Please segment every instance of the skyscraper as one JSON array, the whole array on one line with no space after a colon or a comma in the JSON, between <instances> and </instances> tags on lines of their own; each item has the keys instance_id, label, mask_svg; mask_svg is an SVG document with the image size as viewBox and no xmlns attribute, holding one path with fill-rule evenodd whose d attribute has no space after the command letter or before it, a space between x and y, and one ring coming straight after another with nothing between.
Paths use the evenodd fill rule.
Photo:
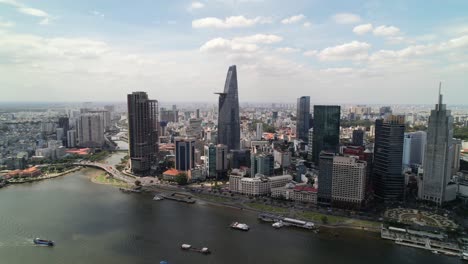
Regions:
<instances>
[{"instance_id":1,"label":"skyscraper","mask_svg":"<svg viewBox=\"0 0 468 264\"><path fill-rule=\"evenodd\" d=\"M363 146L364 142L364 131L361 129L357 129L359 130L354 130L352 134L352 144L356 146Z\"/></svg>"},{"instance_id":2,"label":"skyscraper","mask_svg":"<svg viewBox=\"0 0 468 264\"><path fill-rule=\"evenodd\" d=\"M226 145L218 144L216 147L216 165L217 179L223 178L225 177L228 170L228 150Z\"/></svg>"},{"instance_id":3,"label":"skyscraper","mask_svg":"<svg viewBox=\"0 0 468 264\"><path fill-rule=\"evenodd\" d=\"M345 157L335 156L333 159L332 196L332 203L336 206L342 206L346 207L350 206L355 207L360 207L365 199L366 177L366 161L360 161L356 156L352 157Z\"/></svg>"},{"instance_id":4,"label":"skyscraper","mask_svg":"<svg viewBox=\"0 0 468 264\"><path fill-rule=\"evenodd\" d=\"M224 90L222 93L218 93L219 95L218 129L218 144L222 144L227 146L228 150L236 149L240 149L240 129L239 106L238 92L237 75L236 66L234 65L229 67L225 84Z\"/></svg>"},{"instance_id":5,"label":"skyscraper","mask_svg":"<svg viewBox=\"0 0 468 264\"><path fill-rule=\"evenodd\" d=\"M313 160L317 165L319 162L320 153L323 151L334 153L338 153L339 151L340 120L340 106L318 105L314 105L314 116L313 139Z\"/></svg>"},{"instance_id":6,"label":"skyscraper","mask_svg":"<svg viewBox=\"0 0 468 264\"><path fill-rule=\"evenodd\" d=\"M91 147L98 148L103 146L104 142L104 128L103 123L99 114L87 113L81 115L77 123L78 137L78 145L81 147Z\"/></svg>"},{"instance_id":7,"label":"skyscraper","mask_svg":"<svg viewBox=\"0 0 468 264\"><path fill-rule=\"evenodd\" d=\"M175 142L176 165L176 169L180 171L188 171L194 168L195 166L195 138L176 137L174 140Z\"/></svg>"},{"instance_id":8,"label":"skyscraper","mask_svg":"<svg viewBox=\"0 0 468 264\"><path fill-rule=\"evenodd\" d=\"M318 202L324 204L331 204L332 192L333 168L333 161L335 154L326 152L321 152L319 158L319 164L318 187Z\"/></svg>"},{"instance_id":9,"label":"skyscraper","mask_svg":"<svg viewBox=\"0 0 468 264\"><path fill-rule=\"evenodd\" d=\"M69 118L67 117L59 117L58 122L58 128L62 128L63 130L62 138L56 140L62 140L64 146L67 146L67 134L69 130Z\"/></svg>"},{"instance_id":10,"label":"skyscraper","mask_svg":"<svg viewBox=\"0 0 468 264\"><path fill-rule=\"evenodd\" d=\"M310 97L308 96L303 96L297 99L297 117L296 128L297 138L307 142L308 138L309 125L310 115Z\"/></svg>"},{"instance_id":11,"label":"skyscraper","mask_svg":"<svg viewBox=\"0 0 468 264\"><path fill-rule=\"evenodd\" d=\"M447 185L452 176L453 150L453 118L451 115L451 111L446 109L446 105L443 102L443 98L442 94L439 94L439 100L434 110L431 110L431 114L429 118L427 137L427 144L425 156L422 190L422 199L434 202L440 205L448 200L446 194Z\"/></svg>"},{"instance_id":12,"label":"skyscraper","mask_svg":"<svg viewBox=\"0 0 468 264\"><path fill-rule=\"evenodd\" d=\"M386 119L376 119L375 138L374 156L373 177L372 181L376 198L387 200L402 200L404 193L404 186L405 180L402 171L403 148L405 125L405 121L404 116L387 115Z\"/></svg>"},{"instance_id":13,"label":"skyscraper","mask_svg":"<svg viewBox=\"0 0 468 264\"><path fill-rule=\"evenodd\" d=\"M158 100L150 100L145 92L134 92L127 95L129 137L129 152L132 172L137 173L146 173L150 171L151 167L156 161L156 155L158 151L158 113Z\"/></svg>"},{"instance_id":14,"label":"skyscraper","mask_svg":"<svg viewBox=\"0 0 468 264\"><path fill-rule=\"evenodd\" d=\"M424 131L416 131L418 132L405 133L404 142L403 165L408 168L414 166L423 164L424 157L427 138L427 133Z\"/></svg>"}]
</instances>

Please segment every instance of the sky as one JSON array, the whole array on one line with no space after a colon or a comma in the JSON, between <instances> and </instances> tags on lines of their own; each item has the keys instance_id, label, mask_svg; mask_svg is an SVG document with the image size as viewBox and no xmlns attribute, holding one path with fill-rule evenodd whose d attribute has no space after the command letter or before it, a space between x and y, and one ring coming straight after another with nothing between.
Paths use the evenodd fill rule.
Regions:
<instances>
[{"instance_id":1,"label":"sky","mask_svg":"<svg viewBox=\"0 0 468 264\"><path fill-rule=\"evenodd\" d=\"M223 91L228 66L237 65L240 102L294 102L299 96L311 96L311 103L402 104L436 104L439 84L441 80L445 101L449 104L468 104L468 1L404 0L383 1L247 0L157 0L123 1L105 0L0 0L0 101L125 101L127 92L146 91L151 98L161 101L202 102L217 102L217 96L213 93Z\"/></svg>"}]
</instances>

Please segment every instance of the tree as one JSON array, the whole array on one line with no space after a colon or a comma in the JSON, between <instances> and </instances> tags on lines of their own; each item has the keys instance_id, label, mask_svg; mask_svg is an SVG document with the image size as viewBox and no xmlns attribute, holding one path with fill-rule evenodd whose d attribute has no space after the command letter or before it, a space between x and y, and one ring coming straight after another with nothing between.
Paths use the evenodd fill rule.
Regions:
<instances>
[{"instance_id":1,"label":"tree","mask_svg":"<svg viewBox=\"0 0 468 264\"><path fill-rule=\"evenodd\" d=\"M324 224L328 224L328 217L326 216L322 216L321 219L322 223Z\"/></svg>"},{"instance_id":2,"label":"tree","mask_svg":"<svg viewBox=\"0 0 468 264\"><path fill-rule=\"evenodd\" d=\"M180 185L186 185L188 182L188 178L186 174L187 173L180 172L182 173L177 174L176 178L175 176L175 181Z\"/></svg>"}]
</instances>

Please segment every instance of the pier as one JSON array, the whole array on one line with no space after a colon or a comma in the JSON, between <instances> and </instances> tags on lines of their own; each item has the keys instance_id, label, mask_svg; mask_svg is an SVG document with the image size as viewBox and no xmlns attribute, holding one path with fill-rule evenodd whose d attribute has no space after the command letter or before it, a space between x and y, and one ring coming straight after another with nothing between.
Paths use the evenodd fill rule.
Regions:
<instances>
[{"instance_id":1,"label":"pier","mask_svg":"<svg viewBox=\"0 0 468 264\"><path fill-rule=\"evenodd\" d=\"M316 230L317 228L314 223L306 221L299 220L271 214L267 214L263 213L258 215L258 219L265 222L281 222L285 226L293 226L301 228L303 228L311 230L315 229Z\"/></svg>"},{"instance_id":2,"label":"pier","mask_svg":"<svg viewBox=\"0 0 468 264\"><path fill-rule=\"evenodd\" d=\"M183 202L191 204L195 203L196 201L192 196L180 193L171 193L173 194L169 194L159 195L165 199L181 202Z\"/></svg>"}]
</instances>

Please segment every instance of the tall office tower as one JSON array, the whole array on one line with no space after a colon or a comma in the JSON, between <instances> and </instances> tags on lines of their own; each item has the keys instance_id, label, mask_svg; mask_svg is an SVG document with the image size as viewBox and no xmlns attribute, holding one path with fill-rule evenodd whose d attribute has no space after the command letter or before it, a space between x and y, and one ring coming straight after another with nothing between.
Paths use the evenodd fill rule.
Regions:
<instances>
[{"instance_id":1,"label":"tall office tower","mask_svg":"<svg viewBox=\"0 0 468 264\"><path fill-rule=\"evenodd\" d=\"M228 150L236 149L240 149L240 125L239 110L238 87L236 66L234 65L229 67L225 84L224 90L222 93L218 93L219 95L218 129L218 144L222 144L227 146Z\"/></svg>"},{"instance_id":2,"label":"tall office tower","mask_svg":"<svg viewBox=\"0 0 468 264\"><path fill-rule=\"evenodd\" d=\"M321 152L319 159L319 164L318 187L318 202L322 204L331 204L332 192L333 168L333 162L335 153Z\"/></svg>"},{"instance_id":3,"label":"tall office tower","mask_svg":"<svg viewBox=\"0 0 468 264\"><path fill-rule=\"evenodd\" d=\"M402 173L403 145L404 141L405 121L404 116L389 115L384 119L376 119L375 138L374 155L373 176L372 180L376 197L385 201L398 200L403 199L405 178Z\"/></svg>"},{"instance_id":4,"label":"tall office tower","mask_svg":"<svg viewBox=\"0 0 468 264\"><path fill-rule=\"evenodd\" d=\"M424 157L427 138L427 133L424 131L416 131L418 132L405 133L404 140L403 164L407 168L415 166L419 166L423 164Z\"/></svg>"},{"instance_id":5,"label":"tall office tower","mask_svg":"<svg viewBox=\"0 0 468 264\"><path fill-rule=\"evenodd\" d=\"M308 154L307 159L310 161L314 160L313 159L313 128L310 128L308 132Z\"/></svg>"},{"instance_id":6,"label":"tall office tower","mask_svg":"<svg viewBox=\"0 0 468 264\"><path fill-rule=\"evenodd\" d=\"M151 166L156 163L156 155L158 151L158 100L149 100L147 93L143 92L135 92L127 95L129 139L129 152L132 172L139 174L143 174L147 173L151 170Z\"/></svg>"},{"instance_id":7,"label":"tall office tower","mask_svg":"<svg viewBox=\"0 0 468 264\"><path fill-rule=\"evenodd\" d=\"M275 124L278 118L278 111L273 111L272 114L272 120L273 124Z\"/></svg>"},{"instance_id":8,"label":"tall office tower","mask_svg":"<svg viewBox=\"0 0 468 264\"><path fill-rule=\"evenodd\" d=\"M354 130L352 136L352 144L356 146L363 146L364 144L364 131L360 129L356 130Z\"/></svg>"},{"instance_id":9,"label":"tall office tower","mask_svg":"<svg viewBox=\"0 0 468 264\"><path fill-rule=\"evenodd\" d=\"M216 147L216 167L217 179L224 178L227 176L228 166L228 148L226 145L218 144Z\"/></svg>"},{"instance_id":10,"label":"tall office tower","mask_svg":"<svg viewBox=\"0 0 468 264\"><path fill-rule=\"evenodd\" d=\"M257 123L256 126L256 140L261 140L263 136L263 123Z\"/></svg>"},{"instance_id":11,"label":"tall office tower","mask_svg":"<svg viewBox=\"0 0 468 264\"><path fill-rule=\"evenodd\" d=\"M366 162L358 160L358 157L345 157L335 156L333 159L332 193L332 204L336 206L350 207L361 207L362 204L365 198L366 180Z\"/></svg>"},{"instance_id":12,"label":"tall office tower","mask_svg":"<svg viewBox=\"0 0 468 264\"><path fill-rule=\"evenodd\" d=\"M174 139L175 145L176 165L176 169L180 171L189 171L195 167L195 138L177 137Z\"/></svg>"},{"instance_id":13,"label":"tall office tower","mask_svg":"<svg viewBox=\"0 0 468 264\"><path fill-rule=\"evenodd\" d=\"M306 142L308 140L308 136L310 116L310 96L303 96L297 99L297 112L296 117L297 115L296 130L297 138Z\"/></svg>"},{"instance_id":14,"label":"tall office tower","mask_svg":"<svg viewBox=\"0 0 468 264\"><path fill-rule=\"evenodd\" d=\"M199 119L200 119L200 109L196 109L196 118Z\"/></svg>"},{"instance_id":15,"label":"tall office tower","mask_svg":"<svg viewBox=\"0 0 468 264\"><path fill-rule=\"evenodd\" d=\"M443 96L439 92L439 100L434 110L431 110L431 114L428 122L426 154L425 155L423 180L422 189L422 199L434 202L439 205L449 200L446 194L447 185L452 177L453 149L453 118L451 115L451 111L446 109L446 105L443 102Z\"/></svg>"},{"instance_id":16,"label":"tall office tower","mask_svg":"<svg viewBox=\"0 0 468 264\"><path fill-rule=\"evenodd\" d=\"M62 138L61 138L57 140L62 140L64 146L67 146L67 132L68 132L70 128L69 123L69 118L67 117L59 117L58 122L58 128L62 128L63 130Z\"/></svg>"},{"instance_id":17,"label":"tall office tower","mask_svg":"<svg viewBox=\"0 0 468 264\"><path fill-rule=\"evenodd\" d=\"M99 114L90 113L86 113L81 115L77 123L78 139L78 145L81 147L85 147L98 148L104 146L104 128L103 123Z\"/></svg>"},{"instance_id":18,"label":"tall office tower","mask_svg":"<svg viewBox=\"0 0 468 264\"><path fill-rule=\"evenodd\" d=\"M392 113L392 110L390 106L384 106L380 108L379 112L380 116L384 116L393 114Z\"/></svg>"},{"instance_id":19,"label":"tall office tower","mask_svg":"<svg viewBox=\"0 0 468 264\"><path fill-rule=\"evenodd\" d=\"M340 120L340 106L316 105L314 107L314 112L313 149L313 160L315 164L319 164L319 158L322 151L334 153L338 153L339 151Z\"/></svg>"},{"instance_id":20,"label":"tall office tower","mask_svg":"<svg viewBox=\"0 0 468 264\"><path fill-rule=\"evenodd\" d=\"M241 167L250 167L251 165L251 153L250 149L243 149L239 150L232 150L230 151L231 155L230 162L229 162L231 170L232 169L238 169Z\"/></svg>"},{"instance_id":21,"label":"tall office tower","mask_svg":"<svg viewBox=\"0 0 468 264\"><path fill-rule=\"evenodd\" d=\"M76 130L68 130L67 135L67 147L69 148L73 148L77 146L77 141Z\"/></svg>"},{"instance_id":22,"label":"tall office tower","mask_svg":"<svg viewBox=\"0 0 468 264\"><path fill-rule=\"evenodd\" d=\"M460 171L460 163L462 147L463 141L459 139L454 139L453 142L453 158L452 169L452 173L456 173Z\"/></svg>"},{"instance_id":23,"label":"tall office tower","mask_svg":"<svg viewBox=\"0 0 468 264\"><path fill-rule=\"evenodd\" d=\"M274 174L274 156L271 154L265 154L261 153L263 154L253 155L251 157L251 177L253 177L257 174L261 174L265 176L273 176Z\"/></svg>"},{"instance_id":24,"label":"tall office tower","mask_svg":"<svg viewBox=\"0 0 468 264\"><path fill-rule=\"evenodd\" d=\"M206 160L208 176L210 178L215 178L217 174L216 171L216 146L213 144L208 145L210 146L205 146L205 155L207 158L207 162Z\"/></svg>"}]
</instances>

